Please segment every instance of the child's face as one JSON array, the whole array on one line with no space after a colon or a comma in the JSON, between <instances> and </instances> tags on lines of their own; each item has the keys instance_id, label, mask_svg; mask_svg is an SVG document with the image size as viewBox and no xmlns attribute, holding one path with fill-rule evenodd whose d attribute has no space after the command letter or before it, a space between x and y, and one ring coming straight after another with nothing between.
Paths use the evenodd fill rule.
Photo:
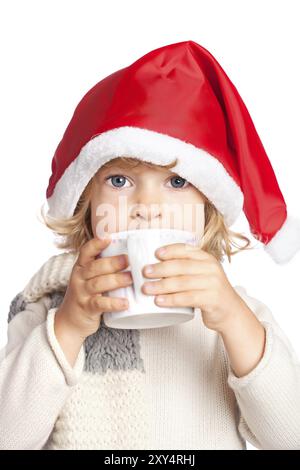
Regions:
<instances>
[{"instance_id":1,"label":"child's face","mask_svg":"<svg viewBox=\"0 0 300 470\"><path fill-rule=\"evenodd\" d=\"M94 178L91 197L91 223L94 237L104 232L109 233L142 228L165 228L187 230L199 232L199 227L203 228L204 208L204 199L199 190L186 180L180 177L170 169L164 169L156 166L150 167L139 161L137 166L131 166L122 160L110 163L109 167L103 167L99 169Z\"/></svg>"}]
</instances>

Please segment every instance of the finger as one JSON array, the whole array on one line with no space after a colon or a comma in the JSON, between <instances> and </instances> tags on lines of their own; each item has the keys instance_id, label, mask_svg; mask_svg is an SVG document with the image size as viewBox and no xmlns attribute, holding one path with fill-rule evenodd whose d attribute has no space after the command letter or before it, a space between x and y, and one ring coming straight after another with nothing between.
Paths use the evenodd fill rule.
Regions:
<instances>
[{"instance_id":1,"label":"finger","mask_svg":"<svg viewBox=\"0 0 300 470\"><path fill-rule=\"evenodd\" d=\"M108 246L111 241L110 237L106 239L104 238L98 239L100 238L93 238L87 242L81 247L78 258L77 257L76 265L83 267L91 261L95 259L95 258L102 250Z\"/></svg>"},{"instance_id":2,"label":"finger","mask_svg":"<svg viewBox=\"0 0 300 470\"><path fill-rule=\"evenodd\" d=\"M85 287L87 291L91 295L104 292L131 285L133 282L133 280L130 272L126 272L109 274L95 277L89 280L85 283Z\"/></svg>"},{"instance_id":3,"label":"finger","mask_svg":"<svg viewBox=\"0 0 300 470\"><path fill-rule=\"evenodd\" d=\"M163 277L176 276L186 274L207 274L211 272L211 263L205 262L199 263L199 260L189 259L172 259L149 265L154 270L150 273L146 271L147 267L148 266L144 266L142 272L145 277L154 278L159 278Z\"/></svg>"},{"instance_id":4,"label":"finger","mask_svg":"<svg viewBox=\"0 0 300 470\"><path fill-rule=\"evenodd\" d=\"M183 275L179 276L164 278L158 281L153 281L144 283L141 288L143 292L148 295L155 295L173 293L184 291L203 289L208 288L211 284L211 280L209 275L199 274L201 275L187 276Z\"/></svg>"},{"instance_id":5,"label":"finger","mask_svg":"<svg viewBox=\"0 0 300 470\"><path fill-rule=\"evenodd\" d=\"M82 268L80 268L80 277L85 280L91 279L98 276L105 274L111 274L126 268L129 264L128 254L117 255L108 257L100 258L93 260L88 263Z\"/></svg>"},{"instance_id":6,"label":"finger","mask_svg":"<svg viewBox=\"0 0 300 470\"><path fill-rule=\"evenodd\" d=\"M155 303L160 306L166 306L170 307L174 306L187 307L201 307L201 301L203 304L203 297L201 292L197 290L190 290L192 291L179 292L171 294L160 295L154 298Z\"/></svg>"},{"instance_id":7,"label":"finger","mask_svg":"<svg viewBox=\"0 0 300 470\"><path fill-rule=\"evenodd\" d=\"M197 245L195 246L190 244L184 243L176 243L172 244L166 245L158 248L155 252L155 256L159 259L164 260L174 258L184 258L191 259L206 260L210 259L212 255L203 250Z\"/></svg>"},{"instance_id":8,"label":"finger","mask_svg":"<svg viewBox=\"0 0 300 470\"><path fill-rule=\"evenodd\" d=\"M128 308L129 304L128 299L124 298L104 296L100 294L95 294L97 295L92 296L89 301L89 306L93 311L98 312L96 311L103 312L109 312L113 311L124 310Z\"/></svg>"}]
</instances>

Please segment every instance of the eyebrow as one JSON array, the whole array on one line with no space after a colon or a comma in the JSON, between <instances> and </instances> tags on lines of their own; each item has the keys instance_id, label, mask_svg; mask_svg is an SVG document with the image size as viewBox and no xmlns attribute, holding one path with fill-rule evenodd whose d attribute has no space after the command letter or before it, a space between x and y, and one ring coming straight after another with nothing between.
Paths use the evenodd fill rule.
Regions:
<instances>
[{"instance_id":1,"label":"eyebrow","mask_svg":"<svg viewBox=\"0 0 300 470\"><path fill-rule=\"evenodd\" d=\"M116 164L111 164L113 165L103 168L103 173L105 174L112 171L123 173L121 172L125 171L132 171L137 167L133 167L124 165L124 166ZM173 169L169 169L170 173L169 172L168 176L180 176L175 172L171 170ZM169 171L166 171L166 175L168 172Z\"/></svg>"},{"instance_id":2,"label":"eyebrow","mask_svg":"<svg viewBox=\"0 0 300 470\"><path fill-rule=\"evenodd\" d=\"M103 167L103 171L116 170L116 171L133 170L139 166L129 166L123 165L125 166L114 164L111 165L104 168ZM174 174L178 174L176 172L172 171L172 169L169 170L169 171Z\"/></svg>"},{"instance_id":3,"label":"eyebrow","mask_svg":"<svg viewBox=\"0 0 300 470\"><path fill-rule=\"evenodd\" d=\"M132 168L127 166L123 165L125 166L115 165L111 165L109 166L104 168L103 170L106 171L107 169L107 171L111 170L122 171L127 170Z\"/></svg>"}]
</instances>

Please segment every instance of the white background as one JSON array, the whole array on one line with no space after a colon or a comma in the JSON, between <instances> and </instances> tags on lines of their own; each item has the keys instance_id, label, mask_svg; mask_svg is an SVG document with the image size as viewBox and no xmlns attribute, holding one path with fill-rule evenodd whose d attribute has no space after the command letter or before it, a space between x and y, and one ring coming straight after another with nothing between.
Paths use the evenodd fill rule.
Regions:
<instances>
[{"instance_id":1,"label":"white background","mask_svg":"<svg viewBox=\"0 0 300 470\"><path fill-rule=\"evenodd\" d=\"M11 299L21 290L36 271L51 255L59 253L53 244L53 235L37 219L37 211L44 201L54 152L78 102L91 87L107 75L128 65L151 50L166 44L187 40L196 41L210 51L220 63L237 88L249 111L274 169L290 214L300 216L299 153L300 62L299 57L300 32L299 28L298 1L254 1L174 1L70 1L17 1L1 2L0 13L1 66L0 84L1 102L0 112L1 144L1 285L0 346L5 345L7 316ZM299 289L300 254L296 255L287 265L279 266L258 246L255 250L235 255L231 266L226 264L226 271L231 282L245 286L248 293L266 303L300 356L299 333L300 324ZM242 231L256 243L251 236L244 213L231 228Z\"/></svg>"}]
</instances>

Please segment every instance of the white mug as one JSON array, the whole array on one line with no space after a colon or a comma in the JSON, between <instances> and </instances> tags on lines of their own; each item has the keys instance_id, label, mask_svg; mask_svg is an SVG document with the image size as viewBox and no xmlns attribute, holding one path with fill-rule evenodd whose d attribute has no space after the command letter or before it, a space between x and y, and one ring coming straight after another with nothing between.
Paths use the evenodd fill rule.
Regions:
<instances>
[{"instance_id":1,"label":"white mug","mask_svg":"<svg viewBox=\"0 0 300 470\"><path fill-rule=\"evenodd\" d=\"M157 263L161 261L154 254L155 250L161 246L176 243L183 243L187 244L186 250L191 246L199 245L199 235L189 231L173 229L138 229L116 232L110 234L111 243L96 257L114 256L127 253L129 264L123 271L131 271L133 280L133 284L108 291L102 294L112 297L118 297L127 298L129 303L128 309L120 311L106 312L103 315L104 323L108 326L113 328L130 329L141 329L170 326L171 325L191 320L195 313L194 308L190 307L161 307L155 304L154 299L155 295L145 294L141 291L141 286L147 281L151 282L155 278L145 278L142 273L144 265Z\"/></svg>"}]
</instances>

